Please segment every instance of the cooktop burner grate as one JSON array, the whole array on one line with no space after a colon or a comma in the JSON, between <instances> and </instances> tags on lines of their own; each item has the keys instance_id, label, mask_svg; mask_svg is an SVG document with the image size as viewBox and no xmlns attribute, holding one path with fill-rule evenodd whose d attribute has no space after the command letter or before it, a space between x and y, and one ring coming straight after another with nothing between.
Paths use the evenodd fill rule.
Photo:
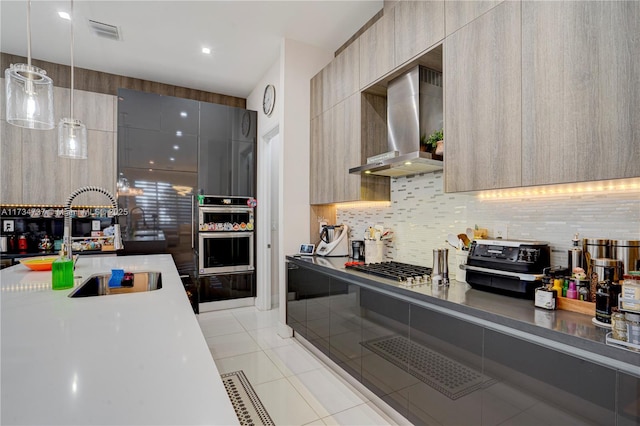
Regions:
<instances>
[{"instance_id":1,"label":"cooktop burner grate","mask_svg":"<svg viewBox=\"0 0 640 426\"><path fill-rule=\"evenodd\" d=\"M367 264L357 264L347 265L345 268L366 273L380 277L394 280L400 282L426 281L426 276L431 276L432 268L425 267L408 264L392 261L388 262Z\"/></svg>"}]
</instances>

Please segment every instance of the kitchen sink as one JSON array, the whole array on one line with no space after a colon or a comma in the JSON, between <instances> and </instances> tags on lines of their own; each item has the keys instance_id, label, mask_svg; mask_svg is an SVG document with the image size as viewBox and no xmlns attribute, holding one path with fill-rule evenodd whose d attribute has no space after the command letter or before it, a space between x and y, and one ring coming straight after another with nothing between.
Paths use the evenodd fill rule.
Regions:
<instances>
[{"instance_id":1,"label":"kitchen sink","mask_svg":"<svg viewBox=\"0 0 640 426\"><path fill-rule=\"evenodd\" d=\"M123 238L124 254L142 254L167 253L167 241L164 232L161 230L152 230L138 230L134 232L132 236Z\"/></svg>"},{"instance_id":2,"label":"kitchen sink","mask_svg":"<svg viewBox=\"0 0 640 426\"><path fill-rule=\"evenodd\" d=\"M69 294L69 297L75 298L80 297L87 297L144 292L157 290L162 288L161 272L125 272L124 277L118 286L109 286L109 282L112 275L111 273L95 274L86 279L82 284Z\"/></svg>"}]
</instances>

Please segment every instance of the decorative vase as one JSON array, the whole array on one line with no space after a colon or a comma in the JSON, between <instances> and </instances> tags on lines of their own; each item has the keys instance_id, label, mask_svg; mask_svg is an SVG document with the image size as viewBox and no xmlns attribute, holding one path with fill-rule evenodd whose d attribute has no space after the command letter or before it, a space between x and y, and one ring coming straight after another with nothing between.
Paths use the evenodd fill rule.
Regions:
<instances>
[{"instance_id":1,"label":"decorative vase","mask_svg":"<svg viewBox=\"0 0 640 426\"><path fill-rule=\"evenodd\" d=\"M441 141L438 141L436 146L435 153L437 155L443 155L444 153L444 140L439 140Z\"/></svg>"}]
</instances>

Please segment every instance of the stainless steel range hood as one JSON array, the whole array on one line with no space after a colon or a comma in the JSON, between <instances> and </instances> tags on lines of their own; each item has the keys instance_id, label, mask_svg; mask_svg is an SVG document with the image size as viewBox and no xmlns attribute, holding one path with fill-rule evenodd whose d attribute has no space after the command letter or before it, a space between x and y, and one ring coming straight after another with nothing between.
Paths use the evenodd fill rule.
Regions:
<instances>
[{"instance_id":1,"label":"stainless steel range hood","mask_svg":"<svg viewBox=\"0 0 640 426\"><path fill-rule=\"evenodd\" d=\"M368 158L367 164L349 169L349 173L378 175L394 177L437 171L443 169L443 162L432 158L431 153L420 151L420 139L421 135L428 137L432 132L443 127L443 104L442 73L421 66L417 66L411 70L390 82L387 89L387 108L388 152Z\"/></svg>"}]
</instances>

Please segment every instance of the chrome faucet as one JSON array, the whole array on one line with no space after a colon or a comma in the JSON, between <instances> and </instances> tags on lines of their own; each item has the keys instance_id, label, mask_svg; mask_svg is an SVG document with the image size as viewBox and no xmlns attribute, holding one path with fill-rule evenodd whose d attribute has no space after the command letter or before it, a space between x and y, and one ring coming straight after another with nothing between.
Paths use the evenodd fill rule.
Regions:
<instances>
[{"instance_id":1,"label":"chrome faucet","mask_svg":"<svg viewBox=\"0 0 640 426\"><path fill-rule=\"evenodd\" d=\"M133 212L136 211L140 211L143 223L144 230L145 229L147 228L146 218L146 214L143 208L139 206L136 206L129 210L129 216L130 220L128 222L127 230L127 235L131 235L135 234L136 226L137 222L133 216ZM129 225L130 222L130 227Z\"/></svg>"},{"instance_id":2,"label":"chrome faucet","mask_svg":"<svg viewBox=\"0 0 640 426\"><path fill-rule=\"evenodd\" d=\"M118 208L116 199L111 193L104 189L96 186L85 186L76 190L70 194L64 206L64 231L63 242L65 246L66 256L68 259L72 259L72 238L71 227L72 223L71 210L71 205L74 199L79 195L88 192L96 192L101 193L108 197L111 203L114 214L114 218L118 216ZM114 249L119 250L123 248L120 230L120 225L116 223L114 226Z\"/></svg>"}]
</instances>

